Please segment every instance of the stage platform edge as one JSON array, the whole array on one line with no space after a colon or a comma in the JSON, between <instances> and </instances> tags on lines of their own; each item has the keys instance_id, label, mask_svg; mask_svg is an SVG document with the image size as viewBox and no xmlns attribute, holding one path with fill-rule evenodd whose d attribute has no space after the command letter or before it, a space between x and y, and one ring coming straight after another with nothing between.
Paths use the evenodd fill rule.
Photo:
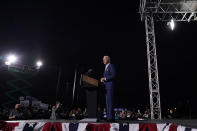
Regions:
<instances>
[{"instance_id":1,"label":"stage platform edge","mask_svg":"<svg viewBox=\"0 0 197 131\"><path fill-rule=\"evenodd\" d=\"M193 128L197 128L197 119L165 119L161 120L119 120L112 123L128 123L132 124L133 122L133 124L142 123L146 124L147 122L147 124L154 123L159 124L166 123L170 123L178 125L180 125ZM53 120L47 119L31 120L22 120L8 121L5 122L56 122L73 123L99 123L97 124L106 123L110 123L105 121L96 122L96 118L89 118L91 119L85 118L87 119L77 120Z\"/></svg>"}]
</instances>

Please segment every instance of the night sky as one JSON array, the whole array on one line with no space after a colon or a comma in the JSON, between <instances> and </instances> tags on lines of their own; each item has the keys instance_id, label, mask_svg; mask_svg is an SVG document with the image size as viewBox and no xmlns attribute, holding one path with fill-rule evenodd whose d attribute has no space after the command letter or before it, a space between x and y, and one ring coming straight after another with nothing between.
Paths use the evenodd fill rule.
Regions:
<instances>
[{"instance_id":1,"label":"night sky","mask_svg":"<svg viewBox=\"0 0 197 131\"><path fill-rule=\"evenodd\" d=\"M63 71L62 77L62 81L73 83L74 72L75 66L84 72L91 68L95 70L99 78L105 69L102 63L102 57L107 54L111 56L112 62L115 66L117 71L117 85L116 104L125 107L133 107L149 105L148 77L144 23L140 21L140 17L138 13L138 9L139 1L106 1L102 0L76 1L33 1L30 0L26 1L0 1L0 55L4 55L8 53L14 53L18 55L20 64L33 65L37 59L41 59L44 63L43 70L48 71L61 66ZM197 55L196 50L197 48L196 43L197 25L195 22L187 23L177 23L174 31L172 32L165 23L155 23L156 42L157 46L158 63L162 108L174 107L179 103L189 103L193 105L196 99L196 81L197 77L196 60Z\"/></svg>"}]
</instances>

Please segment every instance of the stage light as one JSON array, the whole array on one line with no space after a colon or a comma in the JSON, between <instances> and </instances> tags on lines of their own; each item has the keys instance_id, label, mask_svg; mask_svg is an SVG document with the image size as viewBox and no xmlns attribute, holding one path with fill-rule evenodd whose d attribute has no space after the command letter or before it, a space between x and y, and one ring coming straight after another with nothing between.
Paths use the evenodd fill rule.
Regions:
<instances>
[{"instance_id":1,"label":"stage light","mask_svg":"<svg viewBox=\"0 0 197 131\"><path fill-rule=\"evenodd\" d=\"M9 55L7 59L9 62L14 63L15 63L17 59L15 55Z\"/></svg>"},{"instance_id":2,"label":"stage light","mask_svg":"<svg viewBox=\"0 0 197 131\"><path fill-rule=\"evenodd\" d=\"M16 62L17 61L17 57L15 55L11 54L12 55L8 55L8 56L5 63L6 65L10 65Z\"/></svg>"},{"instance_id":3,"label":"stage light","mask_svg":"<svg viewBox=\"0 0 197 131\"><path fill-rule=\"evenodd\" d=\"M37 67L40 67L44 64L40 61L36 61L38 62L36 63Z\"/></svg>"},{"instance_id":4,"label":"stage light","mask_svg":"<svg viewBox=\"0 0 197 131\"><path fill-rule=\"evenodd\" d=\"M173 18L170 23L170 26L172 30L174 30L175 24Z\"/></svg>"},{"instance_id":5,"label":"stage light","mask_svg":"<svg viewBox=\"0 0 197 131\"><path fill-rule=\"evenodd\" d=\"M170 26L171 30L174 30L175 24L174 20L172 18L171 21L166 24L169 26Z\"/></svg>"},{"instance_id":6,"label":"stage light","mask_svg":"<svg viewBox=\"0 0 197 131\"><path fill-rule=\"evenodd\" d=\"M6 60L5 65L8 65L8 67L11 63L7 61Z\"/></svg>"}]
</instances>

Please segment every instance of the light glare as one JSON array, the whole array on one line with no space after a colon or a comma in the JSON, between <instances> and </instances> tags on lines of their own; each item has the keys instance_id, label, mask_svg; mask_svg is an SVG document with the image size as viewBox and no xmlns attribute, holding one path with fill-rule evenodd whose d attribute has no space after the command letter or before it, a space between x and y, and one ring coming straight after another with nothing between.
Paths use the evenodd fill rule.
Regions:
<instances>
[{"instance_id":1,"label":"light glare","mask_svg":"<svg viewBox=\"0 0 197 131\"><path fill-rule=\"evenodd\" d=\"M172 18L170 24L171 30L174 30L175 24L173 19Z\"/></svg>"},{"instance_id":2,"label":"light glare","mask_svg":"<svg viewBox=\"0 0 197 131\"><path fill-rule=\"evenodd\" d=\"M169 25L169 28L173 31L175 27L175 23L173 19L171 19L167 24L168 27Z\"/></svg>"},{"instance_id":3,"label":"light glare","mask_svg":"<svg viewBox=\"0 0 197 131\"><path fill-rule=\"evenodd\" d=\"M5 65L8 65L8 67L11 63L7 61L6 60Z\"/></svg>"},{"instance_id":4,"label":"light glare","mask_svg":"<svg viewBox=\"0 0 197 131\"><path fill-rule=\"evenodd\" d=\"M11 54L12 55L8 55L8 56L5 63L6 65L10 65L16 62L17 61L17 57L15 55Z\"/></svg>"},{"instance_id":5,"label":"light glare","mask_svg":"<svg viewBox=\"0 0 197 131\"><path fill-rule=\"evenodd\" d=\"M36 65L39 67L40 67L44 64L40 61L37 61Z\"/></svg>"}]
</instances>

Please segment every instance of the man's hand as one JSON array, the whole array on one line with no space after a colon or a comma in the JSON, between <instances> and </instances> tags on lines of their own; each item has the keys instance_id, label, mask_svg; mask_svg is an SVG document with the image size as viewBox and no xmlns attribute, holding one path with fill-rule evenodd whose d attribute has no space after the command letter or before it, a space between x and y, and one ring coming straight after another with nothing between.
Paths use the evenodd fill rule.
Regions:
<instances>
[{"instance_id":1,"label":"man's hand","mask_svg":"<svg viewBox=\"0 0 197 131\"><path fill-rule=\"evenodd\" d=\"M14 115L15 116L10 116L9 119L15 119L16 116Z\"/></svg>"},{"instance_id":2,"label":"man's hand","mask_svg":"<svg viewBox=\"0 0 197 131\"><path fill-rule=\"evenodd\" d=\"M103 76L100 80L102 83L106 80L105 76L104 78Z\"/></svg>"}]
</instances>

